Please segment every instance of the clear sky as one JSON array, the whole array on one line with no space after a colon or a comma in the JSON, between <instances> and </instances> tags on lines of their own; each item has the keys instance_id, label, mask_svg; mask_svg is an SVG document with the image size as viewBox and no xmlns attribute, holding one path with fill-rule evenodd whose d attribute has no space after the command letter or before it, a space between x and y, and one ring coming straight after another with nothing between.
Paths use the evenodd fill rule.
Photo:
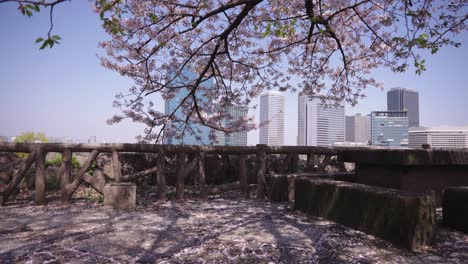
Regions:
<instances>
[{"instance_id":1,"label":"clear sky","mask_svg":"<svg viewBox=\"0 0 468 264\"><path fill-rule=\"evenodd\" d=\"M26 131L40 131L51 137L70 137L85 140L91 136L96 136L98 141L133 142L136 135L142 134L144 127L130 122L125 122L110 126L104 122L118 110L111 107L115 94L126 91L132 85L130 80L100 66L97 56L101 51L97 46L98 42L108 37L101 28L101 23L86 0L75 0L57 5L54 20L54 33L62 37L62 43L52 49L41 50L34 42L37 37L43 37L48 30L48 13L43 11L30 18L24 17L16 10L17 5L10 3L0 4L0 136L14 136ZM468 32L465 32L456 39L463 44L460 48L444 48L434 56L426 57L427 71L419 76L412 72L398 74L385 70L375 71L375 77L385 83L385 90L366 90L367 98L363 100L354 108L347 106L345 114L350 115L357 113L369 114L372 110L386 110L386 90L397 86L415 89L420 93L420 125L468 125ZM285 145L295 145L297 133L297 94L286 94ZM249 132L248 144L258 144L258 131ZM260 112L258 107L253 114L258 118ZM159 101L158 107L163 110L163 102Z\"/></svg>"}]
</instances>

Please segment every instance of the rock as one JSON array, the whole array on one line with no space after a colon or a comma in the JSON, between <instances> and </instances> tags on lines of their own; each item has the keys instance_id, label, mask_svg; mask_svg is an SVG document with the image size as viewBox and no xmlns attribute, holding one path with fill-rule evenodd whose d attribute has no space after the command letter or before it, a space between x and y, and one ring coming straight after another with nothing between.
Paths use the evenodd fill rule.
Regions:
<instances>
[{"instance_id":1,"label":"rock","mask_svg":"<svg viewBox=\"0 0 468 264\"><path fill-rule=\"evenodd\" d=\"M419 250L431 244L435 233L435 197L431 195L414 193L382 188L347 182L320 179L298 178L295 182L295 209L309 213L315 216L323 217L376 236L389 241L399 246L414 250Z\"/></svg>"}]
</instances>

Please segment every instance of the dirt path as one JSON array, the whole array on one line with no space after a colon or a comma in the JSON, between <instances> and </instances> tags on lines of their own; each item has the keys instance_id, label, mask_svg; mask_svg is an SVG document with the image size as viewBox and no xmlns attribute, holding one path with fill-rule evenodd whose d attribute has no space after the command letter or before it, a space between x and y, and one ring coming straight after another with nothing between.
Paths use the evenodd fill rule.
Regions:
<instances>
[{"instance_id":1,"label":"dirt path","mask_svg":"<svg viewBox=\"0 0 468 264\"><path fill-rule=\"evenodd\" d=\"M196 263L413 263L468 263L468 236L442 228L438 230L436 242L433 247L424 252L416 254L394 247L389 243L357 231L326 221L308 216L290 209L291 204L273 204L242 199L238 193L228 193L221 196L211 197L208 201L190 200L180 203L173 202L161 203L148 202L144 205L139 205L136 211L112 211L103 209L100 205L80 200L68 207L64 207L53 201L46 207L37 207L26 201L11 204L0 209L0 263L26 262L31 263Z\"/></svg>"}]
</instances>

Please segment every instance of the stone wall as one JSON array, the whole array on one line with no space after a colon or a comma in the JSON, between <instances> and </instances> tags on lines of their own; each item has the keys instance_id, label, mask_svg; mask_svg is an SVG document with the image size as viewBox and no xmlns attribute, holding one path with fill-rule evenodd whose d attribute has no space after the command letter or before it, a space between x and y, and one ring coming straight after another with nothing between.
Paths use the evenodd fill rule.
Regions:
<instances>
[{"instance_id":1,"label":"stone wall","mask_svg":"<svg viewBox=\"0 0 468 264\"><path fill-rule=\"evenodd\" d=\"M315 216L323 217L376 236L389 241L399 246L414 250L419 250L425 246L430 245L433 239L435 230L435 203L434 196L381 188L359 184L339 181L304 178L297 178L295 182L295 209L309 213Z\"/></svg>"},{"instance_id":2,"label":"stone wall","mask_svg":"<svg viewBox=\"0 0 468 264\"><path fill-rule=\"evenodd\" d=\"M295 191L295 179L300 178L304 178L327 179L343 181L354 182L355 180L355 173L342 173L338 172L336 173L299 173L277 174L271 175L267 177L267 195L272 202L277 202L294 201Z\"/></svg>"},{"instance_id":3,"label":"stone wall","mask_svg":"<svg viewBox=\"0 0 468 264\"><path fill-rule=\"evenodd\" d=\"M443 199L443 224L451 228L459 230L468 233L468 186L463 187L453 187L445 189Z\"/></svg>"}]
</instances>

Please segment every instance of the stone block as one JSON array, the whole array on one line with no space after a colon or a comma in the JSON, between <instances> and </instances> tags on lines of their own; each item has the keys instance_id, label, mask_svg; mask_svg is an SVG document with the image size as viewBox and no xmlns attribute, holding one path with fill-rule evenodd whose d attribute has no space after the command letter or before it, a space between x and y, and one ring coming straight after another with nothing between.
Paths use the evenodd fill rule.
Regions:
<instances>
[{"instance_id":1,"label":"stone block","mask_svg":"<svg viewBox=\"0 0 468 264\"><path fill-rule=\"evenodd\" d=\"M109 208L116 209L134 209L136 206L136 185L132 183L109 183L105 185L104 190L104 206Z\"/></svg>"},{"instance_id":2,"label":"stone block","mask_svg":"<svg viewBox=\"0 0 468 264\"><path fill-rule=\"evenodd\" d=\"M414 193L347 182L322 179L298 178L295 182L295 209L309 213L315 216L322 217L378 237L391 242L395 245L417 251L431 244L435 233L435 203L433 195Z\"/></svg>"},{"instance_id":3,"label":"stone block","mask_svg":"<svg viewBox=\"0 0 468 264\"><path fill-rule=\"evenodd\" d=\"M332 179L336 180L354 182L355 180L355 173L344 173L340 172L338 173L299 173L277 174L267 177L267 184L268 196L271 202L277 202L294 201L295 179L299 177L306 177L325 179Z\"/></svg>"},{"instance_id":4,"label":"stone block","mask_svg":"<svg viewBox=\"0 0 468 264\"><path fill-rule=\"evenodd\" d=\"M443 202L442 204L443 208L443 224L451 228L459 230L468 233L468 186L463 187L452 187L444 189Z\"/></svg>"}]
</instances>

